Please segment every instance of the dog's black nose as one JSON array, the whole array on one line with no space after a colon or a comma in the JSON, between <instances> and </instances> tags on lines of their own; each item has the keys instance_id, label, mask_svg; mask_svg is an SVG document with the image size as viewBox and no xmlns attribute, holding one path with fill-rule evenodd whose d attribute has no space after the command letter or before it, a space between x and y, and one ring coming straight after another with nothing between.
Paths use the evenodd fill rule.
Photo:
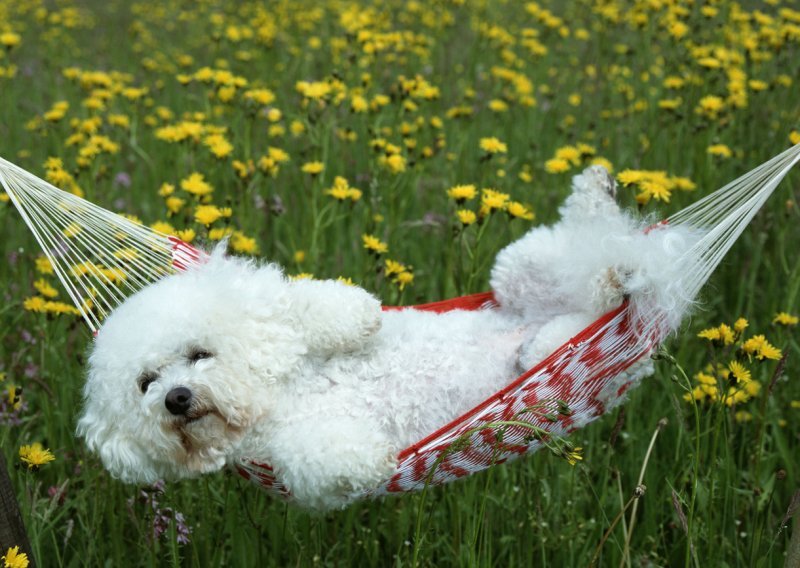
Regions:
<instances>
[{"instance_id":1,"label":"dog's black nose","mask_svg":"<svg viewBox=\"0 0 800 568\"><path fill-rule=\"evenodd\" d=\"M189 410L191 403L192 393L188 388L182 387L177 387L168 392L165 398L165 405L169 412L174 415L184 415Z\"/></svg>"}]
</instances>

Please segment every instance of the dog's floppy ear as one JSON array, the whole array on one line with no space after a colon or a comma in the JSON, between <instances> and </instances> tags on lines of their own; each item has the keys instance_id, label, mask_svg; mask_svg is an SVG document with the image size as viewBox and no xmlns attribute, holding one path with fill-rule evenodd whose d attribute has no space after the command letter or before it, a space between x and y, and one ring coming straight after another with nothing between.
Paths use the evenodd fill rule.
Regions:
<instances>
[{"instance_id":1,"label":"dog's floppy ear","mask_svg":"<svg viewBox=\"0 0 800 568\"><path fill-rule=\"evenodd\" d=\"M353 350L359 347L381 327L381 305L379 300L361 288L330 280L317 280L303 279L290 282L290 293L294 313L300 326L309 350L324 353Z\"/></svg>"}]
</instances>

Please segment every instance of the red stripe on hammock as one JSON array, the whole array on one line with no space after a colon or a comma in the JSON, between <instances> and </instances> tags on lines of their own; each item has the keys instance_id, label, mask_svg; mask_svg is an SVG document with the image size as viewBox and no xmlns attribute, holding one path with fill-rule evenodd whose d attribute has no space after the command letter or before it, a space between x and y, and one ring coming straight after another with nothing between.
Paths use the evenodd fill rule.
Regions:
<instances>
[{"instance_id":1,"label":"red stripe on hammock","mask_svg":"<svg viewBox=\"0 0 800 568\"><path fill-rule=\"evenodd\" d=\"M437 313L442 313L454 310L468 310L470 311L485 308L497 307L497 303L492 292L486 292L457 297L446 300L416 305L406 306L382 306L383 311L398 311L410 309L421 311L429 311Z\"/></svg>"},{"instance_id":2,"label":"red stripe on hammock","mask_svg":"<svg viewBox=\"0 0 800 568\"><path fill-rule=\"evenodd\" d=\"M573 345L588 340L626 308L628 304L627 300L616 309L609 312L594 322L580 333L567 342L545 359L521 375L505 387L472 409L453 420L416 443L401 451L397 457L399 463L409 455L419 453L420 449L440 436L452 430L458 425L467 421L491 405L503 399L509 393L513 391L522 383L539 371L553 364L561 355L565 349L569 349ZM560 371L554 368L554 374Z\"/></svg>"}]
</instances>

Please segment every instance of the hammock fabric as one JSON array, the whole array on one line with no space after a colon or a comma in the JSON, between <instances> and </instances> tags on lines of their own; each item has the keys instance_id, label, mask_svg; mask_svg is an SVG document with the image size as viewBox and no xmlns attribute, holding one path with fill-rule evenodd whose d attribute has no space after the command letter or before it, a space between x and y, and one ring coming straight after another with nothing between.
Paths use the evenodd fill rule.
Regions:
<instances>
[{"instance_id":1,"label":"hammock fabric","mask_svg":"<svg viewBox=\"0 0 800 568\"><path fill-rule=\"evenodd\" d=\"M563 436L587 424L622 402L627 391L652 370L651 353L679 324L641 299L631 298L616 309L604 315L534 367L477 406L398 454L396 473L363 496L375 496L422 489L427 486L445 483L534 451L546 443L548 436ZM91 330L96 333L104 318L128 296L165 276L205 262L207 254L173 236L166 235L65 192L0 158L0 182L53 266L55 272ZM786 174L800 159L800 145L796 145L649 230L660 230L661 225L685 225L702 231L703 236L685 256L687 277L680 283L688 306L739 235ZM291 500L291 492L278 480L269 464L246 462L237 466L238 473L278 497ZM490 309L495 305L491 292L416 306L383 308L435 311Z\"/></svg>"}]
</instances>

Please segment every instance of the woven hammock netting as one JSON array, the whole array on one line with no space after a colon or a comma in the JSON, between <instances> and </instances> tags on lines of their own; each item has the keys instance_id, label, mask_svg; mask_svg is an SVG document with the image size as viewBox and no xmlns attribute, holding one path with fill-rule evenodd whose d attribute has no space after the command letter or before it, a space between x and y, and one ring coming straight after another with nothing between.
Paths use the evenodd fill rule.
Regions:
<instances>
[{"instance_id":1,"label":"woven hammock netting","mask_svg":"<svg viewBox=\"0 0 800 568\"><path fill-rule=\"evenodd\" d=\"M508 385L477 406L398 454L395 474L367 494L371 496L417 490L426 486L445 483L537 450L546 442L546 435L565 436L607 412L622 401L627 390L652 371L650 354L680 324L638 298L630 298L616 309L604 315L534 367L517 378L510 377ZM53 266L54 271L91 330L96 333L105 317L130 295L161 278L204 262L208 255L173 236L160 233L57 188L0 157L0 182ZM703 235L683 257L686 277L680 283L687 304L693 300L731 246L786 174L800 159L800 143L662 222L672 226L689 226ZM290 500L290 491L275 477L269 464L246 462L238 466L239 473L276 496ZM491 294L478 294L431 304L387 309L448 310L490 308L494 302ZM565 401L571 413L560 412Z\"/></svg>"}]
</instances>

